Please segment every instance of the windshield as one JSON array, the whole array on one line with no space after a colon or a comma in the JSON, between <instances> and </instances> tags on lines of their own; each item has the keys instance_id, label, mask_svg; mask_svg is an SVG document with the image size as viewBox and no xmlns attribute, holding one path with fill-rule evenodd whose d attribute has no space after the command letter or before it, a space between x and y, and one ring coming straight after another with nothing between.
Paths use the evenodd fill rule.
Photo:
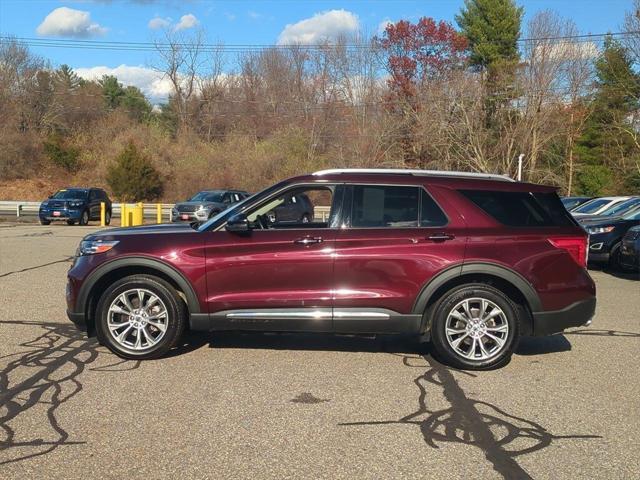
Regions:
<instances>
[{"instance_id":1,"label":"windshield","mask_svg":"<svg viewBox=\"0 0 640 480\"><path fill-rule=\"evenodd\" d=\"M595 213L599 209L610 202L610 200L604 199L595 199L590 201L575 209L572 213Z\"/></svg>"},{"instance_id":2,"label":"windshield","mask_svg":"<svg viewBox=\"0 0 640 480\"><path fill-rule=\"evenodd\" d=\"M209 192L203 191L205 192L200 192L193 196L189 201L196 202L196 201L207 202L216 202L221 203L223 198L224 192Z\"/></svg>"},{"instance_id":3,"label":"windshield","mask_svg":"<svg viewBox=\"0 0 640 480\"><path fill-rule=\"evenodd\" d=\"M50 197L52 199L85 199L87 196L87 189L66 189L64 190L60 190Z\"/></svg>"},{"instance_id":4,"label":"windshield","mask_svg":"<svg viewBox=\"0 0 640 480\"><path fill-rule=\"evenodd\" d=\"M628 220L640 220L640 206L636 208L635 208L630 212L623 216L623 219Z\"/></svg>"},{"instance_id":5,"label":"windshield","mask_svg":"<svg viewBox=\"0 0 640 480\"><path fill-rule=\"evenodd\" d=\"M620 215L631 209L635 206L640 204L640 198L635 198L620 203L608 208L603 211L600 215L607 216L611 216Z\"/></svg>"}]
</instances>

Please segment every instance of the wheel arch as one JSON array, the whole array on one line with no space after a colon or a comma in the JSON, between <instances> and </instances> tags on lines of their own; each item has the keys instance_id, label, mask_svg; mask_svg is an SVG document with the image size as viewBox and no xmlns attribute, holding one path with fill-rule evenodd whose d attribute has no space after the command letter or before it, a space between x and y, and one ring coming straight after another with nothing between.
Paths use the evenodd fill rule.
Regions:
<instances>
[{"instance_id":1,"label":"wheel arch","mask_svg":"<svg viewBox=\"0 0 640 480\"><path fill-rule=\"evenodd\" d=\"M100 295L108 285L120 279L130 275L144 274L158 277L168 282L177 290L185 304L189 314L200 313L200 306L197 295L184 275L173 267L158 260L141 257L126 257L109 262L100 266L90 274L83 284L78 295L77 304L84 311L88 326L92 325L95 320L95 312Z\"/></svg>"},{"instance_id":2,"label":"wheel arch","mask_svg":"<svg viewBox=\"0 0 640 480\"><path fill-rule=\"evenodd\" d=\"M523 324L523 334L528 336L533 330L533 319L532 312L542 311L542 305L539 296L533 287L526 279L516 272L501 265L477 262L473 263L456 265L445 270L429 281L421 290L414 304L413 313L423 314L423 320L421 330L424 333L429 331L431 324L431 319L428 313L430 308L448 291L457 286L470 283L486 283L500 290L512 299L519 309L519 314Z\"/></svg>"}]
</instances>

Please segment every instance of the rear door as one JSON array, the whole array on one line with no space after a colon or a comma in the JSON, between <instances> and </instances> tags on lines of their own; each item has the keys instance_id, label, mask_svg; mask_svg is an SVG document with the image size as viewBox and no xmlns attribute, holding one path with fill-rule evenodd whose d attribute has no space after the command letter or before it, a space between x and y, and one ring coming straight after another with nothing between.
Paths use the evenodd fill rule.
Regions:
<instances>
[{"instance_id":1,"label":"rear door","mask_svg":"<svg viewBox=\"0 0 640 480\"><path fill-rule=\"evenodd\" d=\"M413 312L414 303L422 287L436 274L450 266L463 261L466 237L464 221L452 208L446 211L423 186L362 184L346 187L344 208L347 214L335 241L334 290L334 329L339 332L400 333L418 332L422 313Z\"/></svg>"},{"instance_id":2,"label":"rear door","mask_svg":"<svg viewBox=\"0 0 640 480\"><path fill-rule=\"evenodd\" d=\"M101 201L99 197L98 190L94 189L90 189L88 197L89 211L91 219L100 219L100 205Z\"/></svg>"}]
</instances>

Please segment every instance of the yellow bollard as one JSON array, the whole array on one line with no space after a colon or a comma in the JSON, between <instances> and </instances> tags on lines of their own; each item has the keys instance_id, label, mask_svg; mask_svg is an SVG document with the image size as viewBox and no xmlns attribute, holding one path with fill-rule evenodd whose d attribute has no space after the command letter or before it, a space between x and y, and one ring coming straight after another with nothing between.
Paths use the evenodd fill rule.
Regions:
<instances>
[{"instance_id":1,"label":"yellow bollard","mask_svg":"<svg viewBox=\"0 0 640 480\"><path fill-rule=\"evenodd\" d=\"M158 224L162 223L162 204L158 203L157 206L157 222Z\"/></svg>"},{"instance_id":2,"label":"yellow bollard","mask_svg":"<svg viewBox=\"0 0 640 480\"><path fill-rule=\"evenodd\" d=\"M100 223L101 227L105 227L106 225L106 206L105 202L101 202L100 205Z\"/></svg>"},{"instance_id":3,"label":"yellow bollard","mask_svg":"<svg viewBox=\"0 0 640 480\"><path fill-rule=\"evenodd\" d=\"M128 226L127 223L128 218L127 207L126 203L121 203L121 226L124 227Z\"/></svg>"},{"instance_id":4,"label":"yellow bollard","mask_svg":"<svg viewBox=\"0 0 640 480\"><path fill-rule=\"evenodd\" d=\"M144 207L143 203L139 202L133 208L132 215L133 219L132 224L134 226L144 225Z\"/></svg>"}]
</instances>

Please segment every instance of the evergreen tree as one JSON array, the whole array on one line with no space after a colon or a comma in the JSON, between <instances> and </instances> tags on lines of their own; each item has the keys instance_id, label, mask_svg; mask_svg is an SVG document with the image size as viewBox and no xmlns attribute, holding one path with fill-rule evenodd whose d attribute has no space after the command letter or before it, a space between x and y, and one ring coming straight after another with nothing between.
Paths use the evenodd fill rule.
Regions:
<instances>
[{"instance_id":1,"label":"evergreen tree","mask_svg":"<svg viewBox=\"0 0 640 480\"><path fill-rule=\"evenodd\" d=\"M115 196L124 201L131 201L152 200L157 198L163 193L163 184L158 171L154 168L149 159L140 152L132 141L129 141L122 152L118 156L113 164L109 167L107 175L107 180Z\"/></svg>"},{"instance_id":2,"label":"evergreen tree","mask_svg":"<svg viewBox=\"0 0 640 480\"><path fill-rule=\"evenodd\" d=\"M471 65L479 69L486 69L491 70L517 64L519 57L518 43L523 12L523 8L517 6L513 0L465 0L465 4L460 13L455 18L457 23L469 42L470 56L469 60Z\"/></svg>"},{"instance_id":3,"label":"evergreen tree","mask_svg":"<svg viewBox=\"0 0 640 480\"><path fill-rule=\"evenodd\" d=\"M125 94L124 90L115 76L104 75L98 82L103 91L105 102L108 108L113 109L117 108L120 104L122 98Z\"/></svg>"},{"instance_id":4,"label":"evergreen tree","mask_svg":"<svg viewBox=\"0 0 640 480\"><path fill-rule=\"evenodd\" d=\"M64 90L69 91L77 89L82 83L82 81L78 75L74 72L72 68L65 64L63 64L55 71L54 76L54 84L58 87Z\"/></svg>"},{"instance_id":5,"label":"evergreen tree","mask_svg":"<svg viewBox=\"0 0 640 480\"><path fill-rule=\"evenodd\" d=\"M613 38L606 37L603 51L595 63L597 81L596 85L597 89L591 104L592 112L585 126L584 134L578 139L576 151L586 175L578 176L578 187L583 193L598 194L605 192L612 175L611 169L624 164L624 160L636 157L639 153L630 134L624 132L635 132L634 126L630 124L631 115L640 108L640 77L633 71L633 64L627 50ZM619 174L626 178L628 173L620 170ZM600 185L599 189L594 190L594 185ZM581 178L589 179L581 182Z\"/></svg>"}]
</instances>

